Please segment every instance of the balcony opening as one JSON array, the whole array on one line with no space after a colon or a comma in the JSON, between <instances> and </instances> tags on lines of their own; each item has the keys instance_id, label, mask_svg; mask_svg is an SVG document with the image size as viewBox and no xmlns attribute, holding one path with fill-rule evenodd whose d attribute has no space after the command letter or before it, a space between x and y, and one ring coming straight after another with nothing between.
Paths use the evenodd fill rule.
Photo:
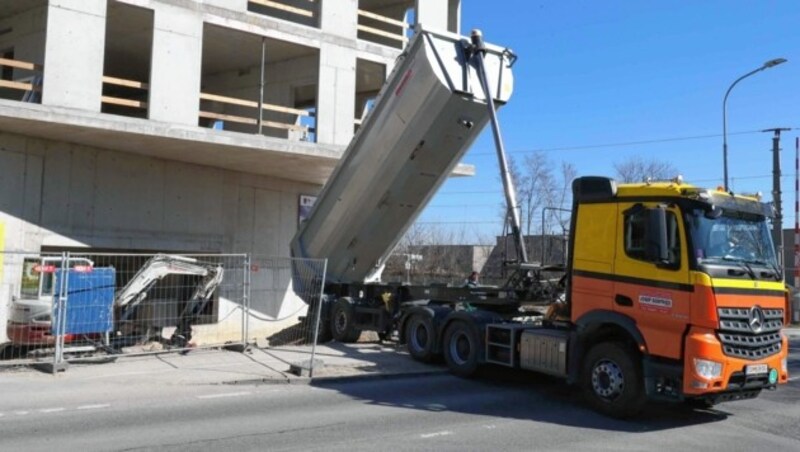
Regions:
<instances>
[{"instance_id":1,"label":"balcony opening","mask_svg":"<svg viewBox=\"0 0 800 452\"><path fill-rule=\"evenodd\" d=\"M153 11L146 9L132 6L114 1L108 2L106 30L101 111L105 113L142 118L148 118L149 81L150 77L153 34Z\"/></svg>"},{"instance_id":2,"label":"balcony opening","mask_svg":"<svg viewBox=\"0 0 800 452\"><path fill-rule=\"evenodd\" d=\"M304 25L312 27L320 27L319 0L248 0L248 11L259 14Z\"/></svg>"},{"instance_id":3,"label":"balcony opening","mask_svg":"<svg viewBox=\"0 0 800 452\"><path fill-rule=\"evenodd\" d=\"M361 59L357 59L356 68L355 121L355 129L357 130L364 121L371 110L377 96L386 78L386 68L383 64Z\"/></svg>"},{"instance_id":4,"label":"balcony opening","mask_svg":"<svg viewBox=\"0 0 800 452\"><path fill-rule=\"evenodd\" d=\"M43 84L43 67L46 37L47 0L13 0L0 3L0 98L33 103L40 103Z\"/></svg>"},{"instance_id":5,"label":"balcony opening","mask_svg":"<svg viewBox=\"0 0 800 452\"><path fill-rule=\"evenodd\" d=\"M199 125L213 129L255 134L296 141L315 141L319 53L317 49L207 24L204 26Z\"/></svg>"},{"instance_id":6,"label":"balcony opening","mask_svg":"<svg viewBox=\"0 0 800 452\"><path fill-rule=\"evenodd\" d=\"M403 48L407 44L413 30L414 16L414 0L358 0L358 39L364 40L396 48Z\"/></svg>"}]
</instances>

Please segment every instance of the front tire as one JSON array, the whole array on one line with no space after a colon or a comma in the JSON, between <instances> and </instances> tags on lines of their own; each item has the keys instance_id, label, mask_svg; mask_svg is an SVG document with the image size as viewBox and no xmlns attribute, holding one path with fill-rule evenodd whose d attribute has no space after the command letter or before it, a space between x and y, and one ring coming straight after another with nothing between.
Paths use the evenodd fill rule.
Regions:
<instances>
[{"instance_id":1,"label":"front tire","mask_svg":"<svg viewBox=\"0 0 800 452\"><path fill-rule=\"evenodd\" d=\"M349 299L343 298L336 301L331 311L331 333L336 341L344 343L354 343L360 338L361 330L355 328L355 311L354 306L350 303Z\"/></svg>"},{"instance_id":2,"label":"front tire","mask_svg":"<svg viewBox=\"0 0 800 452\"><path fill-rule=\"evenodd\" d=\"M446 363L451 372L456 375L462 377L471 377L477 370L479 362L479 352L480 342L477 334L473 328L464 321L455 321L448 326L444 334L443 347L443 352Z\"/></svg>"},{"instance_id":3,"label":"front tire","mask_svg":"<svg viewBox=\"0 0 800 452\"><path fill-rule=\"evenodd\" d=\"M629 347L624 344L616 342L607 342L596 345L590 349L585 358L581 378L583 391L589 405L595 410L603 414L617 418L628 418L639 413L643 407L646 400L643 377L640 366L638 355Z\"/></svg>"}]
</instances>

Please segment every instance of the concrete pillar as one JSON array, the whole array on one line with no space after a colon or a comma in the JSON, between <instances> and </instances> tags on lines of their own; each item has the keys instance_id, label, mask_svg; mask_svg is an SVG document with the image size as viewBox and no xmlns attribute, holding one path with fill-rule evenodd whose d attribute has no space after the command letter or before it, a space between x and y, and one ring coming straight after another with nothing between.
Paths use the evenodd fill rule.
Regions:
<instances>
[{"instance_id":1,"label":"concrete pillar","mask_svg":"<svg viewBox=\"0 0 800 452\"><path fill-rule=\"evenodd\" d=\"M154 120L189 125L197 125L199 110L199 95L201 79L202 45L203 22L200 14L192 10L160 4L154 13L154 26L149 99L149 118Z\"/></svg>"},{"instance_id":2,"label":"concrete pillar","mask_svg":"<svg viewBox=\"0 0 800 452\"><path fill-rule=\"evenodd\" d=\"M449 20L448 7L451 0L415 0L415 12L416 24L421 24L424 29L435 30L448 30Z\"/></svg>"},{"instance_id":3,"label":"concrete pillar","mask_svg":"<svg viewBox=\"0 0 800 452\"><path fill-rule=\"evenodd\" d=\"M44 83L42 97L42 104L96 111L100 111L104 57L107 0L50 0L48 5L47 20L47 30L44 65Z\"/></svg>"},{"instance_id":4,"label":"concrete pillar","mask_svg":"<svg viewBox=\"0 0 800 452\"><path fill-rule=\"evenodd\" d=\"M356 73L356 53L353 49L322 42L320 49L320 61L317 106L317 143L347 145L354 134Z\"/></svg>"},{"instance_id":5,"label":"concrete pillar","mask_svg":"<svg viewBox=\"0 0 800 452\"><path fill-rule=\"evenodd\" d=\"M322 0L320 7L320 28L326 33L357 40L358 0Z\"/></svg>"}]
</instances>

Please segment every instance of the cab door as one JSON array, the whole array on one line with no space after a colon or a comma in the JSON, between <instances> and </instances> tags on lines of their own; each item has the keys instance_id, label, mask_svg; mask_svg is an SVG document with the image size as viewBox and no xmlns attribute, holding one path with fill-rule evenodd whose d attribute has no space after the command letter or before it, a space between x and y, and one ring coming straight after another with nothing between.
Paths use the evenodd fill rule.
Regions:
<instances>
[{"instance_id":1,"label":"cab door","mask_svg":"<svg viewBox=\"0 0 800 452\"><path fill-rule=\"evenodd\" d=\"M633 319L644 337L649 354L678 359L681 355L682 336L689 318L691 294L693 287L690 283L686 237L679 207L670 204L647 202L643 203L620 203L618 207L618 233L615 257L615 283L614 310ZM653 237L666 234L666 256L662 256L653 248L658 246ZM663 209L665 225L657 226L653 219L654 209Z\"/></svg>"}]
</instances>

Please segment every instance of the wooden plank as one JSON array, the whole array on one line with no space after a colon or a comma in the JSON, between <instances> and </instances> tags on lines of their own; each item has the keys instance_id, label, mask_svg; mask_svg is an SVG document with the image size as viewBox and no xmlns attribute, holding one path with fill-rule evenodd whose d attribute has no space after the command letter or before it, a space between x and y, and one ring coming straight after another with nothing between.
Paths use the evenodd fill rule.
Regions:
<instances>
[{"instance_id":1,"label":"wooden plank","mask_svg":"<svg viewBox=\"0 0 800 452\"><path fill-rule=\"evenodd\" d=\"M16 60L4 58L0 58L0 66L8 66L23 69L37 71L41 71L43 68L43 66L38 64Z\"/></svg>"},{"instance_id":2,"label":"wooden plank","mask_svg":"<svg viewBox=\"0 0 800 452\"><path fill-rule=\"evenodd\" d=\"M384 16L367 11L359 9L358 11L358 15L389 24L394 25L405 28L408 26L406 22L394 19Z\"/></svg>"},{"instance_id":3,"label":"wooden plank","mask_svg":"<svg viewBox=\"0 0 800 452\"><path fill-rule=\"evenodd\" d=\"M248 0L252 3L254 3L271 8L280 10L302 16L309 17L313 17L314 13L311 11L304 9L290 6L286 5L276 2L268 0Z\"/></svg>"},{"instance_id":4,"label":"wooden plank","mask_svg":"<svg viewBox=\"0 0 800 452\"><path fill-rule=\"evenodd\" d=\"M258 108L258 102L218 95L204 93L200 93L200 99L202 100L215 101L230 104L254 108ZM269 104L263 104L262 109L284 113L293 114L301 116L313 116L310 112L303 110L275 105Z\"/></svg>"},{"instance_id":5,"label":"wooden plank","mask_svg":"<svg viewBox=\"0 0 800 452\"><path fill-rule=\"evenodd\" d=\"M257 125L258 123L256 119L249 118L238 116L202 111L200 111L199 116L203 118L211 119L215 119L250 125ZM291 124L288 124L271 121L263 121L261 126L286 130L303 131L308 130L308 127Z\"/></svg>"},{"instance_id":6,"label":"wooden plank","mask_svg":"<svg viewBox=\"0 0 800 452\"><path fill-rule=\"evenodd\" d=\"M358 25L358 30L373 34L400 41L404 43L408 41L407 37L397 34L388 32L371 27L366 26L362 25Z\"/></svg>"},{"instance_id":7,"label":"wooden plank","mask_svg":"<svg viewBox=\"0 0 800 452\"><path fill-rule=\"evenodd\" d=\"M303 131L308 130L308 127L299 125L291 124L286 124L277 122L269 121L262 121L262 125L266 127L276 128L280 129L296 131Z\"/></svg>"},{"instance_id":8,"label":"wooden plank","mask_svg":"<svg viewBox=\"0 0 800 452\"><path fill-rule=\"evenodd\" d=\"M144 89L148 89L149 85L146 83L114 77L108 76L103 76L102 79L103 83L134 88Z\"/></svg>"},{"instance_id":9,"label":"wooden plank","mask_svg":"<svg viewBox=\"0 0 800 452\"><path fill-rule=\"evenodd\" d=\"M0 80L0 88L7 88L20 90L27 91L40 91L41 87L38 86L34 87L31 83L17 82L4 80Z\"/></svg>"},{"instance_id":10,"label":"wooden plank","mask_svg":"<svg viewBox=\"0 0 800 452\"><path fill-rule=\"evenodd\" d=\"M248 107L254 108L258 108L258 103L254 101L245 100L236 98L212 94L200 93L200 99L203 100L213 101L230 104Z\"/></svg>"},{"instance_id":11,"label":"wooden plank","mask_svg":"<svg viewBox=\"0 0 800 452\"><path fill-rule=\"evenodd\" d=\"M102 96L101 99L102 103L137 108L147 108L147 102L139 101L132 100L109 96Z\"/></svg>"},{"instance_id":12,"label":"wooden plank","mask_svg":"<svg viewBox=\"0 0 800 452\"><path fill-rule=\"evenodd\" d=\"M244 124L257 125L257 120L255 119L242 117L238 116L215 113L210 112L200 111L199 114L200 118L215 119Z\"/></svg>"}]
</instances>

